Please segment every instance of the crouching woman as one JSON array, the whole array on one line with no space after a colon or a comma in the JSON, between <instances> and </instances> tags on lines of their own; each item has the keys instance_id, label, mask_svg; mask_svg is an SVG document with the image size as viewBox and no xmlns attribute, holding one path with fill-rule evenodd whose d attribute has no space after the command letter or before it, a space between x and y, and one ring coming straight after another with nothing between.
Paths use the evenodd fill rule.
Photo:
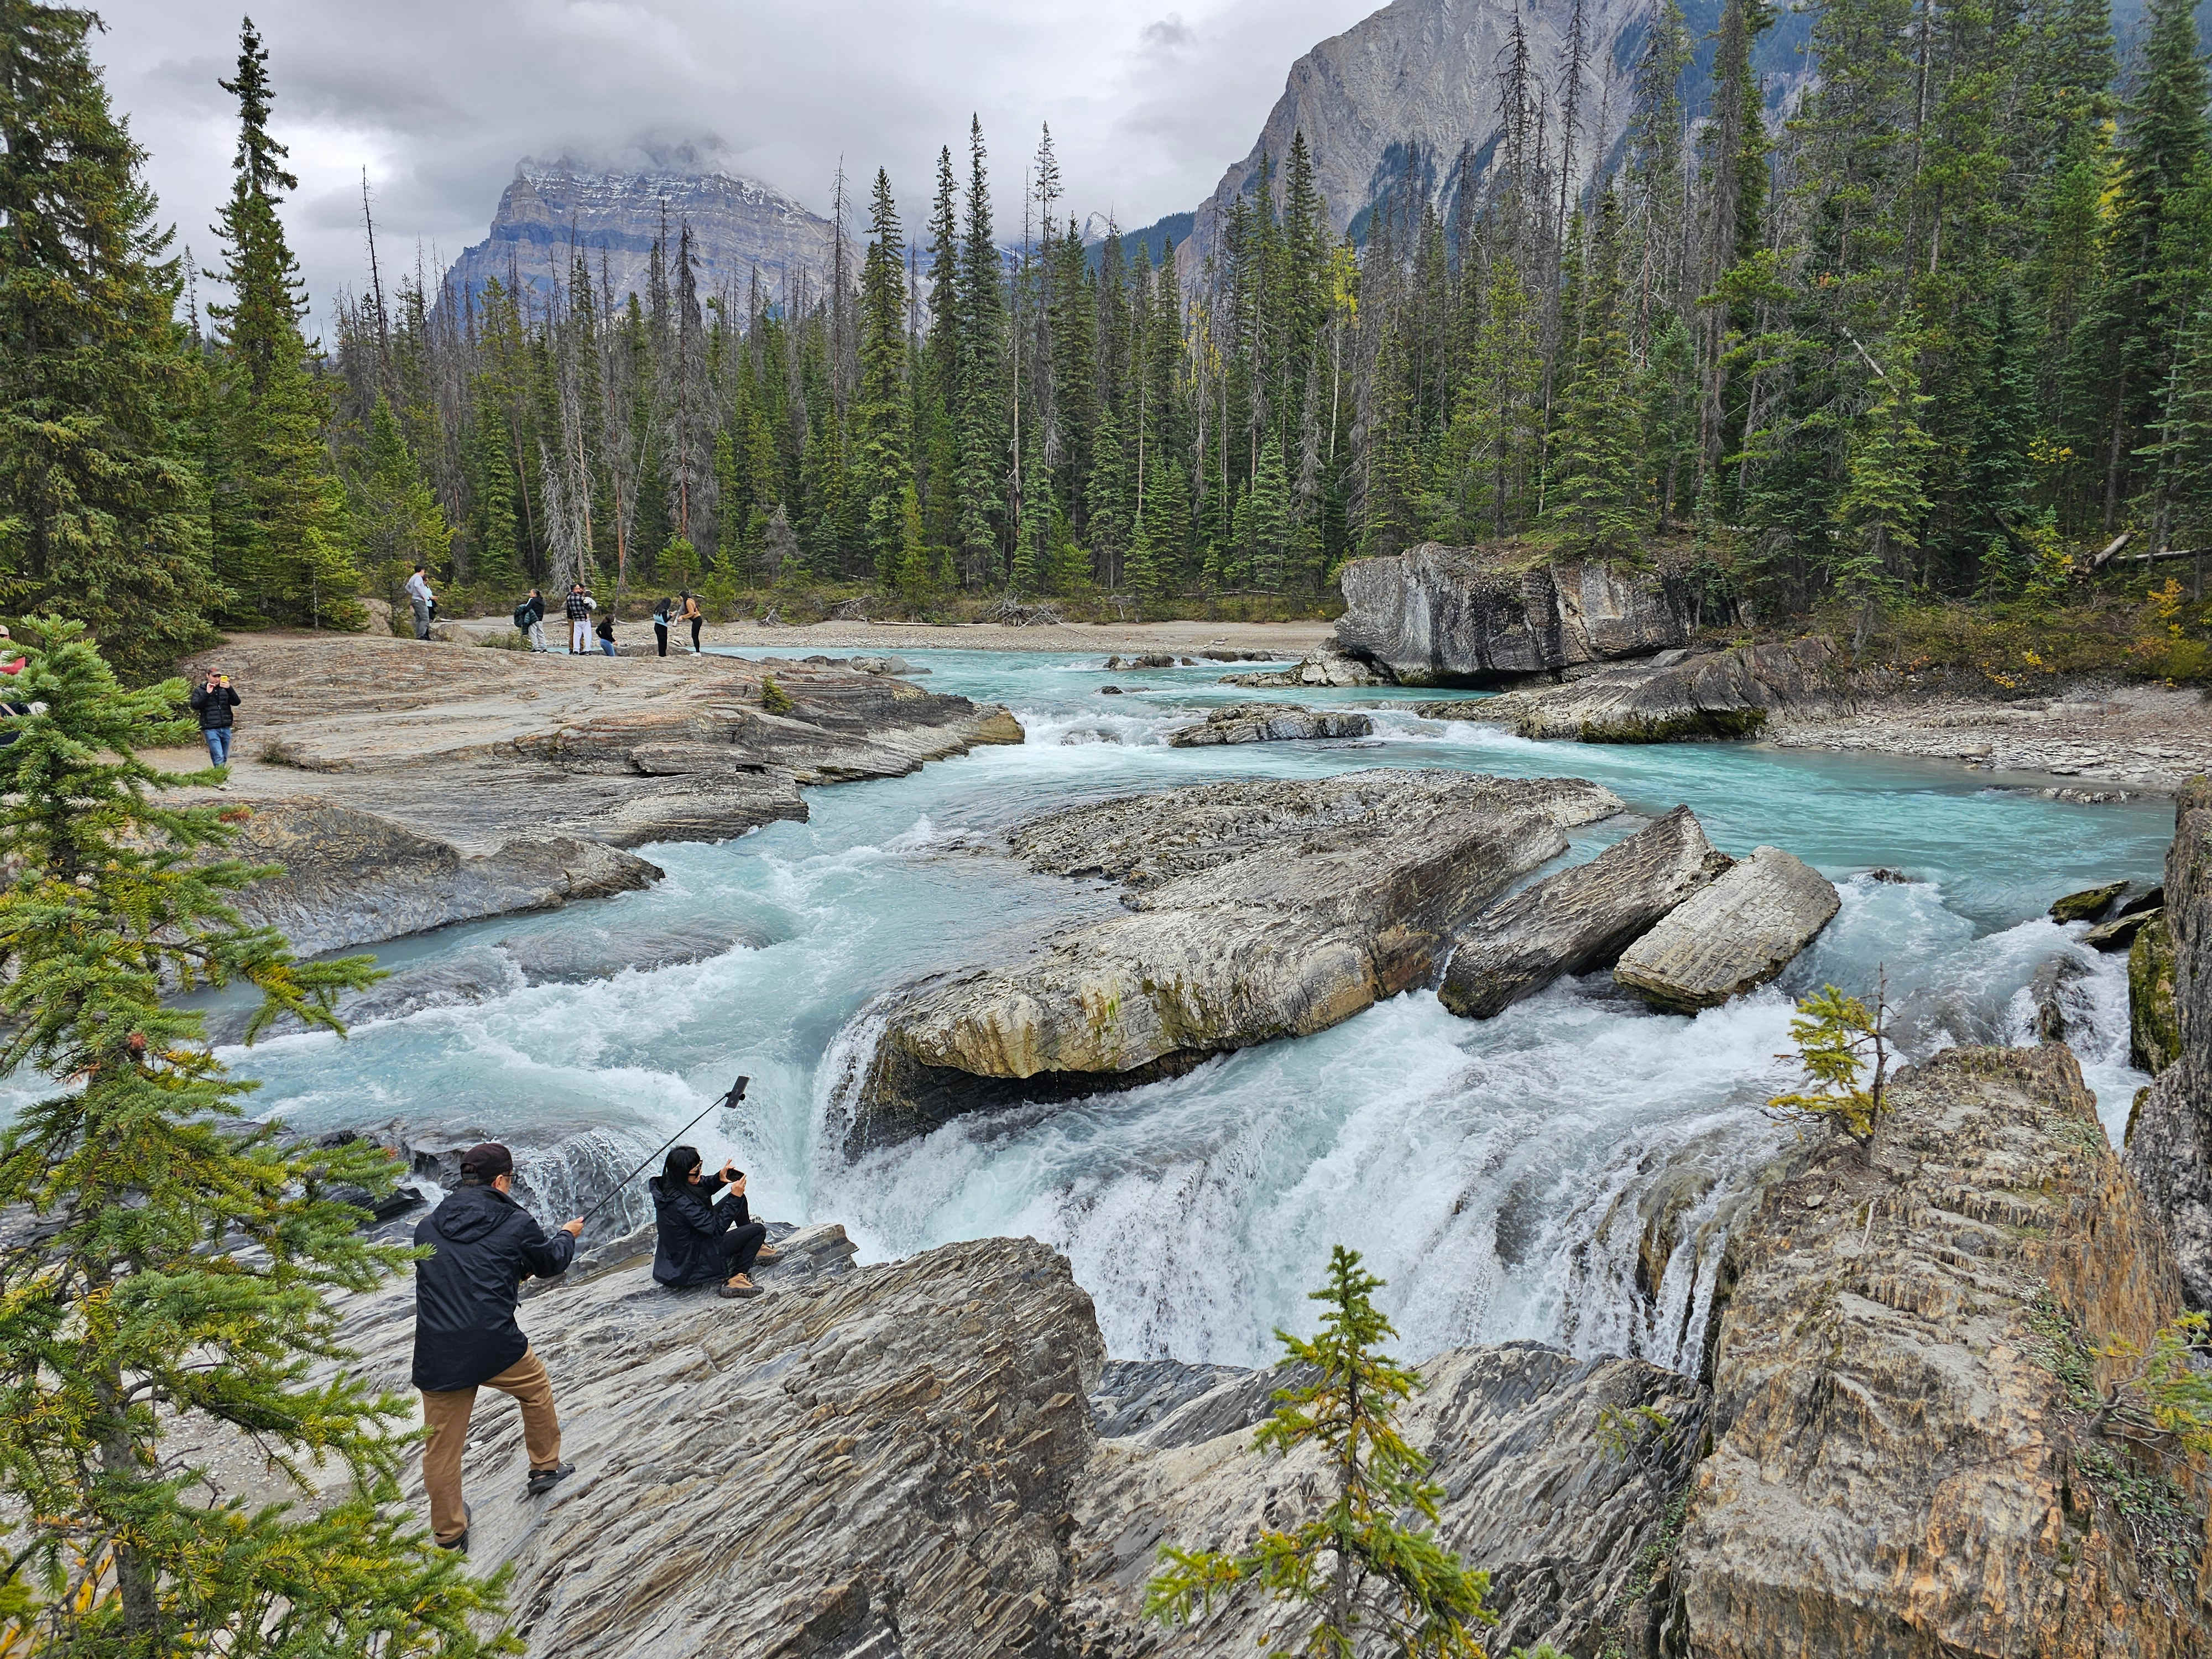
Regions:
<instances>
[{"instance_id":1,"label":"crouching woman","mask_svg":"<svg viewBox=\"0 0 2212 1659\"><path fill-rule=\"evenodd\" d=\"M722 1280L719 1294L726 1297L751 1297L761 1293L750 1274L755 1267L774 1261L777 1252L765 1244L766 1225L750 1218L744 1176L726 1161L720 1172L705 1176L700 1154L690 1146L679 1146L668 1152L662 1174L649 1182L655 1202L658 1237L653 1276L659 1284L681 1287ZM728 1190L717 1202L714 1195L726 1185Z\"/></svg>"}]
</instances>

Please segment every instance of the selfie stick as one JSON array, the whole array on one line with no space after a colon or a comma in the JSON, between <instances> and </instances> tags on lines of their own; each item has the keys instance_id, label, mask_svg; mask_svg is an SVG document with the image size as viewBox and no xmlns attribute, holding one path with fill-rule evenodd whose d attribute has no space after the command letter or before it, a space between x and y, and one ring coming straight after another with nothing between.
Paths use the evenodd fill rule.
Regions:
<instances>
[{"instance_id":1,"label":"selfie stick","mask_svg":"<svg viewBox=\"0 0 2212 1659\"><path fill-rule=\"evenodd\" d=\"M742 1100L750 1080L748 1077L739 1076L729 1091L689 1121L658 1149L624 1176L599 1202L586 1212L581 1219L586 1223L623 1189L628 1182L672 1146L709 1113L720 1108L731 1106Z\"/></svg>"}]
</instances>

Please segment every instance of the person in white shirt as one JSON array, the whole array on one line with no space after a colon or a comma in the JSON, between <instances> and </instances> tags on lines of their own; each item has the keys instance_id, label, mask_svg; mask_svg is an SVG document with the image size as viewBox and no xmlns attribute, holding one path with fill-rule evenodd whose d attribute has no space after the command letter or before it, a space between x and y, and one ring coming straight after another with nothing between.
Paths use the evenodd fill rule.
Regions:
<instances>
[{"instance_id":1,"label":"person in white shirt","mask_svg":"<svg viewBox=\"0 0 2212 1659\"><path fill-rule=\"evenodd\" d=\"M423 566L418 563L414 567L413 573L405 585L405 590L412 608L416 636L420 641L429 639L429 624L435 601L428 583Z\"/></svg>"}]
</instances>

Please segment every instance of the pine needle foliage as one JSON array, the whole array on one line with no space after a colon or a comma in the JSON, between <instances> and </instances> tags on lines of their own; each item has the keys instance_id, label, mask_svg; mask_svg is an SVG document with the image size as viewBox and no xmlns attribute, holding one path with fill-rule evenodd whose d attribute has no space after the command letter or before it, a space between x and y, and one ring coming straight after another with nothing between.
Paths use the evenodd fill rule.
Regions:
<instances>
[{"instance_id":1,"label":"pine needle foliage","mask_svg":"<svg viewBox=\"0 0 2212 1659\"><path fill-rule=\"evenodd\" d=\"M1425 1478L1429 1461L1399 1432L1395 1413L1419 1385L1417 1374L1377 1350L1397 1333L1371 1298L1385 1282L1362 1268L1358 1253L1340 1244L1332 1252L1327 1284L1310 1297L1326 1307L1319 1335L1309 1340L1277 1330L1285 1352L1278 1364L1307 1369L1311 1380L1276 1391L1276 1412L1255 1434L1254 1449L1288 1455L1310 1445L1322 1450L1334 1492L1322 1513L1288 1530L1269 1530L1242 1554L1163 1547L1163 1569L1146 1586L1146 1612L1170 1623L1189 1623L1250 1587L1318 1616L1310 1628L1267 1649L1273 1659L1342 1659L1379 1650L1415 1659L1483 1659L1478 1629L1495 1619L1485 1604L1489 1575L1468 1568L1432 1534L1443 1489Z\"/></svg>"},{"instance_id":2,"label":"pine needle foliage","mask_svg":"<svg viewBox=\"0 0 2212 1659\"><path fill-rule=\"evenodd\" d=\"M161 773L139 750L191 741L182 681L125 690L76 623L40 617L18 629L27 658L15 696L45 710L6 720L0 770L0 1071L45 1076L52 1091L22 1107L0 1137L0 1209L15 1218L0 1249L0 1651L63 1652L85 1659L155 1659L155 1656L472 1656L508 1650L471 1625L496 1609L497 1589L469 1578L396 1509L406 1401L316 1364L344 1360L332 1295L368 1291L410 1254L363 1240L359 1210L331 1195L336 1183L388 1191L395 1166L371 1145L304 1148L240 1117L248 1089L208 1050L202 1018L165 994L243 982L261 993L254 1030L281 1013L333 1030L336 995L376 976L367 958L299 963L276 932L241 922L232 901L272 871L225 854L240 809L168 805L162 792L219 775ZM207 1456L222 1446L258 1457L306 1503L258 1504L226 1488Z\"/></svg>"},{"instance_id":3,"label":"pine needle foliage","mask_svg":"<svg viewBox=\"0 0 2212 1659\"><path fill-rule=\"evenodd\" d=\"M1790 1029L1796 1051L1777 1058L1795 1059L1803 1069L1799 1089L1770 1098L1766 1110L1782 1121L1831 1126L1851 1138L1869 1162L1885 1113L1890 1037L1885 976L1881 979L1873 1007L1830 985L1798 1001Z\"/></svg>"}]
</instances>

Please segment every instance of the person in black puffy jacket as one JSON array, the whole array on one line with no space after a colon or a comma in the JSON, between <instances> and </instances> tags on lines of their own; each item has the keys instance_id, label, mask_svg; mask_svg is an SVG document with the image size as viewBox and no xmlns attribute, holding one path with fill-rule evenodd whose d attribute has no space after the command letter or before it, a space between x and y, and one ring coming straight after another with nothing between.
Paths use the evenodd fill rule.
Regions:
<instances>
[{"instance_id":1,"label":"person in black puffy jacket","mask_svg":"<svg viewBox=\"0 0 2212 1659\"><path fill-rule=\"evenodd\" d=\"M425 1424L429 1431L422 1461L434 1534L440 1547L466 1551L469 1513L462 1497L461 1460L477 1388L489 1386L514 1396L520 1407L529 1466L526 1496L541 1496L573 1469L561 1461L561 1438L550 1379L516 1321L519 1285L527 1277L557 1278L573 1261L580 1218L549 1235L510 1195L514 1165L509 1150L496 1142L472 1147L461 1160L462 1183L415 1230L415 1243L434 1253L416 1264L417 1313L412 1380L422 1395Z\"/></svg>"},{"instance_id":2,"label":"person in black puffy jacket","mask_svg":"<svg viewBox=\"0 0 2212 1659\"><path fill-rule=\"evenodd\" d=\"M653 1275L658 1283L683 1287L721 1280L723 1297L750 1297L761 1292L750 1276L754 1266L774 1261L777 1251L765 1244L766 1225L750 1218L744 1175L726 1162L720 1173L703 1176L702 1158L695 1148L683 1145L668 1152L662 1174L648 1182L655 1205L658 1237ZM727 1183L730 1191L716 1203L712 1195Z\"/></svg>"}]
</instances>

